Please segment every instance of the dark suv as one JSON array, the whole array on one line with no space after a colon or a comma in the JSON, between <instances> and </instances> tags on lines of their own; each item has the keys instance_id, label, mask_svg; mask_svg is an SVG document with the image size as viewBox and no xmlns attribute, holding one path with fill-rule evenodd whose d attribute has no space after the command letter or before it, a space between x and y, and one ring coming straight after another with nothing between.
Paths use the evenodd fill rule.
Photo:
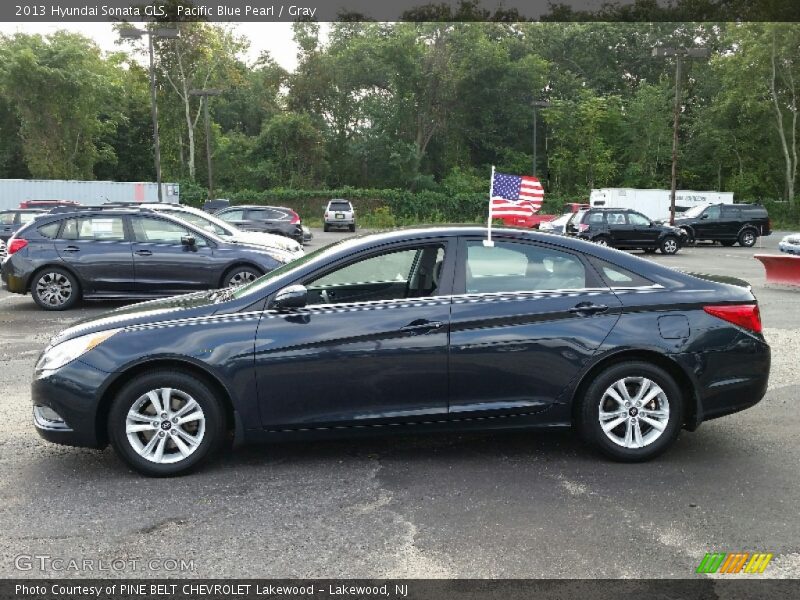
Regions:
<instances>
[{"instance_id":1,"label":"dark suv","mask_svg":"<svg viewBox=\"0 0 800 600\"><path fill-rule=\"evenodd\" d=\"M658 250L665 254L675 254L685 242L686 235L681 229L653 221L641 213L629 209L615 208L593 208L578 211L567 224L565 230L567 234L600 244L622 249L642 249L649 254Z\"/></svg>"},{"instance_id":2,"label":"dark suv","mask_svg":"<svg viewBox=\"0 0 800 600\"><path fill-rule=\"evenodd\" d=\"M43 209L13 209L9 210L0 211L0 240L7 242L9 238L13 236L16 231L33 220L37 217L46 213L47 211Z\"/></svg>"},{"instance_id":3,"label":"dark suv","mask_svg":"<svg viewBox=\"0 0 800 600\"><path fill-rule=\"evenodd\" d=\"M681 214L676 216L675 225L686 231L688 243L693 243L700 240L718 241L724 246L732 246L737 242L744 247L750 247L754 246L759 236L766 236L771 234L771 225L766 208L757 204L713 204L693 207Z\"/></svg>"},{"instance_id":4,"label":"dark suv","mask_svg":"<svg viewBox=\"0 0 800 600\"><path fill-rule=\"evenodd\" d=\"M145 209L120 209L116 210L94 210L46 215L18 231L8 244L8 258L2 263L2 281L10 292L26 294L29 290L38 306L50 310L70 309L80 298L150 298L174 295L178 293L242 285L292 260L284 251L226 241L207 231L193 226L179 219Z\"/></svg>"},{"instance_id":5,"label":"dark suv","mask_svg":"<svg viewBox=\"0 0 800 600\"><path fill-rule=\"evenodd\" d=\"M236 205L221 210L215 213L215 216L246 231L258 231L282 235L293 239L301 244L305 241L300 217L293 209L282 207L264 206Z\"/></svg>"}]
</instances>

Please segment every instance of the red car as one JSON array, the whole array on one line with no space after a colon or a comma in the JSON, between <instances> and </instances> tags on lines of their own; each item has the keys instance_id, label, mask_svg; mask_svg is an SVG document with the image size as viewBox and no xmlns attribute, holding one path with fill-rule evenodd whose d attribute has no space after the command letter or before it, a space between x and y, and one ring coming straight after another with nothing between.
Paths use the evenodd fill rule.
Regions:
<instances>
[{"instance_id":1,"label":"red car","mask_svg":"<svg viewBox=\"0 0 800 600\"><path fill-rule=\"evenodd\" d=\"M82 206L79 202L67 200L25 200L20 203L19 208L23 209L30 208L41 208L46 209L65 206L63 207Z\"/></svg>"},{"instance_id":2,"label":"red car","mask_svg":"<svg viewBox=\"0 0 800 600\"><path fill-rule=\"evenodd\" d=\"M516 216L498 217L506 226L527 228L534 229L538 229L541 223L550 221L559 217L561 215L545 214L535 214L530 216L524 217ZM564 212L576 212L579 210L588 209L590 205L579 203L567 203L564 207Z\"/></svg>"}]
</instances>

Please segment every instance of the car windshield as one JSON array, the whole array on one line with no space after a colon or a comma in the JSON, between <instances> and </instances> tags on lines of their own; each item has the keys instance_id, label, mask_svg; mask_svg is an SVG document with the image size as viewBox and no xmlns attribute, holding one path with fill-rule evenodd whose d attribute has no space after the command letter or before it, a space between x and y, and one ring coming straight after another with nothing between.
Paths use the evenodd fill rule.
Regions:
<instances>
[{"instance_id":1,"label":"car windshield","mask_svg":"<svg viewBox=\"0 0 800 600\"><path fill-rule=\"evenodd\" d=\"M683 217L694 218L699 217L709 205L707 204L703 204L701 205L697 205L690 208L679 215Z\"/></svg>"},{"instance_id":2,"label":"car windshield","mask_svg":"<svg viewBox=\"0 0 800 600\"><path fill-rule=\"evenodd\" d=\"M210 218L187 211L170 210L161 210L166 214L182 220L206 231L211 232L219 236L230 236L234 233L229 230L230 226L223 227Z\"/></svg>"}]
</instances>

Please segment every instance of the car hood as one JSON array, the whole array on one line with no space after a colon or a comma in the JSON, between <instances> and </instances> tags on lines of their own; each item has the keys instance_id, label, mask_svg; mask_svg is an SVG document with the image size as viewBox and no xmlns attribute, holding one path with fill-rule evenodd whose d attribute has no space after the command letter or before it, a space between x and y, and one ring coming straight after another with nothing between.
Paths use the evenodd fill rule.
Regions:
<instances>
[{"instance_id":1,"label":"car hood","mask_svg":"<svg viewBox=\"0 0 800 600\"><path fill-rule=\"evenodd\" d=\"M800 233L793 233L787 235L783 237L781 241L784 242L791 243L795 244L800 243Z\"/></svg>"},{"instance_id":2,"label":"car hood","mask_svg":"<svg viewBox=\"0 0 800 600\"><path fill-rule=\"evenodd\" d=\"M104 313L98 316L81 320L56 335L50 342L51 346L79 336L111 329L123 328L129 326L183 318L199 317L213 314L223 306L214 302L218 290L205 291L133 304Z\"/></svg>"}]
</instances>

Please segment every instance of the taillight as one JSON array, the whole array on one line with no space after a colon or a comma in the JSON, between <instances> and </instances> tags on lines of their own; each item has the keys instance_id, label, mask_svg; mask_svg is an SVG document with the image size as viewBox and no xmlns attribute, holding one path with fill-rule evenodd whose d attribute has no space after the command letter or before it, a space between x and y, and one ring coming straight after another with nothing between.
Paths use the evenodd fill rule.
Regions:
<instances>
[{"instance_id":1,"label":"taillight","mask_svg":"<svg viewBox=\"0 0 800 600\"><path fill-rule=\"evenodd\" d=\"M13 254L22 249L28 245L28 241L24 239L20 238L16 238L9 241L7 252L8 250L8 255Z\"/></svg>"},{"instance_id":2,"label":"taillight","mask_svg":"<svg viewBox=\"0 0 800 600\"><path fill-rule=\"evenodd\" d=\"M754 304L748 304L746 305L718 305L704 306L704 311L711 315L749 330L758 333L762 333L762 325L758 305Z\"/></svg>"},{"instance_id":3,"label":"taillight","mask_svg":"<svg viewBox=\"0 0 800 600\"><path fill-rule=\"evenodd\" d=\"M296 213L297 212L292 211L292 216L291 223L293 224L297 224L301 222L300 216Z\"/></svg>"},{"instance_id":4,"label":"taillight","mask_svg":"<svg viewBox=\"0 0 800 600\"><path fill-rule=\"evenodd\" d=\"M329 217L329 212L326 211L324 214L324 217L327 218Z\"/></svg>"},{"instance_id":5,"label":"taillight","mask_svg":"<svg viewBox=\"0 0 800 600\"><path fill-rule=\"evenodd\" d=\"M578 225L578 230L579 232L583 232L588 231L588 230L590 226L588 224L584 224L582 223Z\"/></svg>"}]
</instances>

